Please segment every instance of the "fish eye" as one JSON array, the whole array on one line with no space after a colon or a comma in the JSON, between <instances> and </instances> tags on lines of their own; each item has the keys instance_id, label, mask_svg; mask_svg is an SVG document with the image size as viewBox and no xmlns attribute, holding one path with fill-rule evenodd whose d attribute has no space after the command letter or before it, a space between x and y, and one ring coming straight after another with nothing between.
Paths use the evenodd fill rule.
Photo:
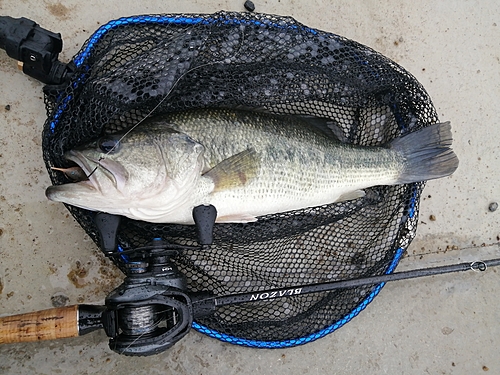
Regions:
<instances>
[{"instance_id":1,"label":"fish eye","mask_svg":"<svg viewBox=\"0 0 500 375\"><path fill-rule=\"evenodd\" d=\"M118 151L120 147L120 144L119 139L111 137L102 137L98 142L98 146L99 148L103 153L110 154L114 153Z\"/></svg>"}]
</instances>

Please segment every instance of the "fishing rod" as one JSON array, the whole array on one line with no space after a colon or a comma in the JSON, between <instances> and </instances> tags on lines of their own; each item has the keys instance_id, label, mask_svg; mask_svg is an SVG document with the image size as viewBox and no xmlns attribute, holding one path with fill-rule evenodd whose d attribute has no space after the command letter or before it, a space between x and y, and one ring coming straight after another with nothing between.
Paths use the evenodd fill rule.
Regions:
<instances>
[{"instance_id":1,"label":"fishing rod","mask_svg":"<svg viewBox=\"0 0 500 375\"><path fill-rule=\"evenodd\" d=\"M120 222L119 216L99 212L94 219L100 234L100 246L106 256L126 258L124 271L127 276L122 284L107 296L104 305L77 305L0 318L0 344L48 340L80 336L102 328L110 339L109 347L119 354L141 356L153 355L168 349L188 333L194 320L212 315L221 306L299 296L311 293L326 292L343 289L455 272L471 271L484 272L489 267L500 265L500 259L470 262L353 279L306 285L301 285L220 296L216 296L208 292L193 293L188 291L186 279L171 259L188 247L170 243L158 238L146 246L133 249L118 250L116 235ZM213 206L198 206L193 211L200 251L208 250L213 240L213 228L217 212Z\"/></svg>"}]
</instances>

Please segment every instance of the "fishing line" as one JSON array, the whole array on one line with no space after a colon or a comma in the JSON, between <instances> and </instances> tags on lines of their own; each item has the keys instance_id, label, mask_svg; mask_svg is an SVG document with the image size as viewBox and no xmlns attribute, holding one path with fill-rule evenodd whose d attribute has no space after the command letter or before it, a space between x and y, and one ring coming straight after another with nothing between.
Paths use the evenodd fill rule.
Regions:
<instances>
[{"instance_id":1,"label":"fishing line","mask_svg":"<svg viewBox=\"0 0 500 375\"><path fill-rule=\"evenodd\" d=\"M96 161L96 165L92 171L86 178L90 178L96 171L100 167L104 167L99 163L114 151L121 141L126 137L158 109L160 105L164 103L164 102L169 96L179 81L194 70L204 66L213 65L210 63L198 66L189 70L180 76L174 83L167 94L160 101L140 120L122 135L109 151L102 156ZM215 63L221 63L220 62Z\"/></svg>"},{"instance_id":2,"label":"fishing line","mask_svg":"<svg viewBox=\"0 0 500 375\"><path fill-rule=\"evenodd\" d=\"M93 171L87 176L88 178L96 171L99 166L101 166L100 161L107 157L111 153L116 149L122 140L126 137L135 129L155 112L169 97L172 92L180 81L187 75L198 69L209 66L223 63L226 58L217 61L205 63L195 67L189 69L178 78L174 83L167 94L140 120L128 130L124 133L107 153L102 156L100 156ZM241 30L241 42L239 43L239 47L231 57L229 57L233 59L239 55L245 39L245 35L244 30ZM209 31L209 35L211 35L213 31Z\"/></svg>"},{"instance_id":3,"label":"fishing line","mask_svg":"<svg viewBox=\"0 0 500 375\"><path fill-rule=\"evenodd\" d=\"M129 349L137 342L146 335L149 334L160 325L162 321L168 322L172 321L175 326L176 322L176 319L173 315L171 318L163 319L163 317L160 317L157 321L153 321L153 323L149 326L145 328L150 328L137 336L133 341L129 343L129 345L121 350L121 354L125 353L128 349ZM163 310L158 311L159 314L164 313L170 312L170 310L165 309Z\"/></svg>"}]
</instances>

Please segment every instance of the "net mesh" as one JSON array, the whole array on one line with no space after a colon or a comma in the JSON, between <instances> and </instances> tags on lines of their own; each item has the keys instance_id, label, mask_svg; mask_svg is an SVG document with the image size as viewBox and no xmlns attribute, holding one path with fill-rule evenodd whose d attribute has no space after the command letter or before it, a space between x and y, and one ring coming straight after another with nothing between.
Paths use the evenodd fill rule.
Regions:
<instances>
[{"instance_id":1,"label":"net mesh","mask_svg":"<svg viewBox=\"0 0 500 375\"><path fill-rule=\"evenodd\" d=\"M146 116L205 107L228 107L235 106L263 108L273 113L311 115L330 119L337 127L335 136L345 142L368 146L384 144L397 137L437 122L437 114L426 92L413 76L387 58L367 47L337 35L309 28L291 18L260 14L219 12L211 15L158 15L129 17L109 22L92 35L73 60L76 67L71 83L63 87L46 87L45 98L48 115L43 134L44 158L53 184L67 183L63 176L49 168L69 166L62 156L65 151L101 136L131 127ZM186 250L173 260L187 277L189 292L208 291L220 296L231 294L384 274L392 271L415 234L419 199L423 183L372 187L362 199L262 217L253 224L216 224L214 232L214 243L209 250ZM267 347L291 346L312 340L334 330L356 315L377 294L381 284L306 295L297 295L218 308L215 314L197 321L194 328L220 339L244 345ZM196 245L196 234L193 226L153 224L124 218L117 237L121 247L142 247L157 237L179 244ZM90 211L67 206L77 221L98 245L98 235Z\"/></svg>"}]
</instances>

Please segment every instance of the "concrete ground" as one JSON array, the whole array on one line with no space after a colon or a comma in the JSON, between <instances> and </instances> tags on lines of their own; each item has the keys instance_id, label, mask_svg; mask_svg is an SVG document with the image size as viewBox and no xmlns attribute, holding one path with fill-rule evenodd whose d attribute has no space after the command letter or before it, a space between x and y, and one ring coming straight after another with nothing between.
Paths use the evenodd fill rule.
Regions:
<instances>
[{"instance_id":1,"label":"concrete ground","mask_svg":"<svg viewBox=\"0 0 500 375\"><path fill-rule=\"evenodd\" d=\"M416 76L430 94L442 120L451 120L455 140L454 148L462 164L453 176L428 183L424 191L417 237L397 270L499 257L500 210L489 212L489 203L500 201L498 106L500 94L500 9L495 1L349 1L345 0L275 1L254 0L257 11L292 16L308 26L336 33L370 46L396 61ZM148 358L128 358L109 351L104 333L98 332L79 338L48 342L0 346L0 374L232 374L500 374L500 334L499 269L490 268L484 273L451 274L387 284L377 298L353 321L327 337L301 347L279 350L262 350L233 346L204 336L194 331L167 352ZM41 84L19 72L14 62L0 50L0 316L52 308L51 298L68 299L68 303L102 303L106 294L120 282L121 273L100 256L99 251L63 207L46 200L44 190L50 183L41 157L41 132L45 117ZM65 44L61 60L68 61L93 31L111 19L134 14L192 12L210 13L221 9L243 11L243 1L96 1L57 1L0 0L0 14L33 19L45 28L62 33Z\"/></svg>"}]
</instances>

